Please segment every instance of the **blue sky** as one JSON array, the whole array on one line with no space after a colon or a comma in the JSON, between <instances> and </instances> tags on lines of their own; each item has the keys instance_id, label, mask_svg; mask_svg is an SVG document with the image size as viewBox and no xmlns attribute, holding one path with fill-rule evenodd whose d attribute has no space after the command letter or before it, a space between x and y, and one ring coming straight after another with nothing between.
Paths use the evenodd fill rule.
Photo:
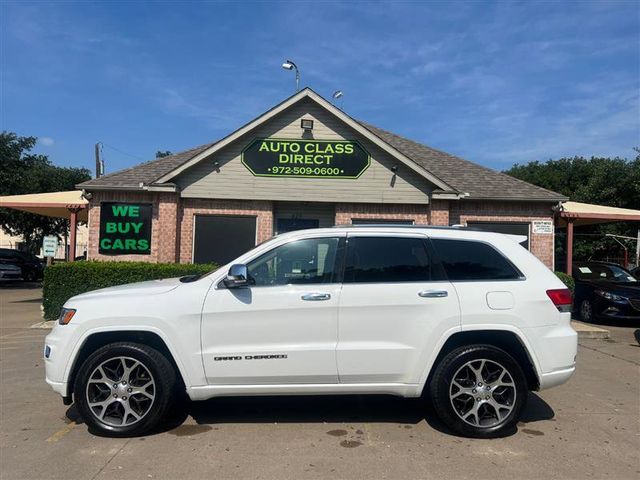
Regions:
<instances>
[{"instance_id":1,"label":"blue sky","mask_svg":"<svg viewBox=\"0 0 640 480\"><path fill-rule=\"evenodd\" d=\"M328 99L335 89L344 91L344 108L348 115L499 170L517 163L576 155L633 156L632 147L640 145L640 4L636 2L467 2L463 3L341 2L250 3L186 2L2 2L0 7L2 63L0 129L41 137L36 151L47 154L58 165L93 167L93 143L103 141L107 173L153 158L156 149L178 151L219 139L293 93L295 76L279 67L285 57L294 60L300 67L303 86L309 86Z\"/></svg>"}]
</instances>

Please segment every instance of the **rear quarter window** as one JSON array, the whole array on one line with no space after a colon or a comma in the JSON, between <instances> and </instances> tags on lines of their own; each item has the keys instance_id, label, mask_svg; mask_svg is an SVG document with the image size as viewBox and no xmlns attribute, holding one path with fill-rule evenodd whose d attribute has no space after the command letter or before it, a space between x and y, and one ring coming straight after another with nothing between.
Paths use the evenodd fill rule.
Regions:
<instances>
[{"instance_id":1,"label":"rear quarter window","mask_svg":"<svg viewBox=\"0 0 640 480\"><path fill-rule=\"evenodd\" d=\"M470 240L438 239L431 239L432 244L449 280L458 281L517 280L523 278L522 273L501 253L488 243Z\"/></svg>"}]
</instances>

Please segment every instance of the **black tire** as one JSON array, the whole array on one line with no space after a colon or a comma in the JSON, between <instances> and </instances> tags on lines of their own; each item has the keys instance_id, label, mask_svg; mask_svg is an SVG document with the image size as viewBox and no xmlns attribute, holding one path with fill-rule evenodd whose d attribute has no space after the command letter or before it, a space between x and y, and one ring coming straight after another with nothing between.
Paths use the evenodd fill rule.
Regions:
<instances>
[{"instance_id":1,"label":"black tire","mask_svg":"<svg viewBox=\"0 0 640 480\"><path fill-rule=\"evenodd\" d=\"M27 270L23 275L23 281L28 282L34 282L36 279L36 273L31 270Z\"/></svg>"},{"instance_id":2,"label":"black tire","mask_svg":"<svg viewBox=\"0 0 640 480\"><path fill-rule=\"evenodd\" d=\"M495 438L504 436L516 431L516 425L525 406L528 390L526 378L519 364L505 351L489 345L471 345L457 348L445 356L436 367L429 386L430 397L436 412L446 426L455 433L466 437L479 438ZM464 372L470 362L476 369L484 365L485 380L490 380L477 387L478 383L464 385L470 389L455 400L450 395L461 390L452 385L454 376L473 371ZM498 372L496 365L507 371L506 381L513 383L513 387L496 387L491 378L492 371ZM482 406L483 403L488 403L500 398L500 403L508 404L511 409L506 408L498 415L497 409L489 405ZM470 416L468 421L463 420L462 415L467 415L477 403L484 419L480 419L480 415ZM463 406L469 405L469 410L464 410ZM489 418L494 415L494 419ZM480 362L484 359L485 363Z\"/></svg>"},{"instance_id":3,"label":"black tire","mask_svg":"<svg viewBox=\"0 0 640 480\"><path fill-rule=\"evenodd\" d=\"M585 322L589 323L593 321L593 307L590 301L584 298L580 304L580 319Z\"/></svg>"},{"instance_id":4,"label":"black tire","mask_svg":"<svg viewBox=\"0 0 640 480\"><path fill-rule=\"evenodd\" d=\"M76 377L74 388L74 397L75 403L90 431L112 437L124 437L141 435L157 426L163 419L174 401L176 388L176 373L174 367L163 354L148 346L129 342L117 342L101 347L84 361ZM107 366L111 360L115 366L119 357L125 358L129 365L135 364L132 360L139 362L146 371L142 370L146 383L150 374L153 383L149 392L154 396L153 400L146 400L146 397L138 396L147 402L136 414L144 411L139 420L133 419L133 423L128 425L113 425L101 420L98 415L104 411L99 409L96 414L89 406L88 392L87 387L91 374L95 375L96 369L102 365ZM105 399L110 397L119 393L114 390L106 392ZM116 414L127 410L120 410L118 405L112 404ZM109 380L115 379L118 374L116 371ZM129 400L131 406L135 392ZM125 401L126 397L121 396L120 402ZM106 384L101 382L101 388ZM121 423L126 423L128 417Z\"/></svg>"}]
</instances>

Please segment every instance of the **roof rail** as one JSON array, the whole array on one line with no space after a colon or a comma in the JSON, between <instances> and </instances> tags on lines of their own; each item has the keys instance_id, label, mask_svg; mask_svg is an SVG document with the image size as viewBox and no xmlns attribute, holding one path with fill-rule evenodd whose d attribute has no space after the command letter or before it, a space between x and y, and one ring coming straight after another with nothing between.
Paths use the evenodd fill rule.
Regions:
<instances>
[{"instance_id":1,"label":"roof rail","mask_svg":"<svg viewBox=\"0 0 640 480\"><path fill-rule=\"evenodd\" d=\"M332 228L396 228L419 229L449 230L483 231L477 228L460 225L444 226L439 226L424 224L413 224L409 225L405 224L397 224L389 223L375 224L344 224L336 225Z\"/></svg>"}]
</instances>

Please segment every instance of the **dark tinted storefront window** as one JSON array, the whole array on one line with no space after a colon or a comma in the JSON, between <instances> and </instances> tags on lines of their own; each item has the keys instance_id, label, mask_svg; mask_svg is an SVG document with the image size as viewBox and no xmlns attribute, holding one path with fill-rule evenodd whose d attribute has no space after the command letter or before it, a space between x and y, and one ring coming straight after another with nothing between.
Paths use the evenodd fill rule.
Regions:
<instances>
[{"instance_id":1,"label":"dark tinted storefront window","mask_svg":"<svg viewBox=\"0 0 640 480\"><path fill-rule=\"evenodd\" d=\"M368 237L350 237L348 241L347 258L345 273L345 283L370 283L374 282L383 283L408 282L428 281L431 277L430 272L430 263L425 243L421 238Z\"/></svg>"},{"instance_id":2,"label":"dark tinted storefront window","mask_svg":"<svg viewBox=\"0 0 640 480\"><path fill-rule=\"evenodd\" d=\"M433 239L431 241L450 281L479 280L509 280L521 278L521 274L506 258L491 246L481 242L463 240Z\"/></svg>"},{"instance_id":3,"label":"dark tinted storefront window","mask_svg":"<svg viewBox=\"0 0 640 480\"><path fill-rule=\"evenodd\" d=\"M521 244L525 248L529 249L529 223L503 222L467 222L467 226L484 231L492 232L515 235L521 235L527 237Z\"/></svg>"},{"instance_id":4,"label":"dark tinted storefront window","mask_svg":"<svg viewBox=\"0 0 640 480\"><path fill-rule=\"evenodd\" d=\"M256 243L256 217L232 216L196 215L194 233L194 263L208 263L212 262L223 265L231 261L254 247Z\"/></svg>"}]
</instances>

